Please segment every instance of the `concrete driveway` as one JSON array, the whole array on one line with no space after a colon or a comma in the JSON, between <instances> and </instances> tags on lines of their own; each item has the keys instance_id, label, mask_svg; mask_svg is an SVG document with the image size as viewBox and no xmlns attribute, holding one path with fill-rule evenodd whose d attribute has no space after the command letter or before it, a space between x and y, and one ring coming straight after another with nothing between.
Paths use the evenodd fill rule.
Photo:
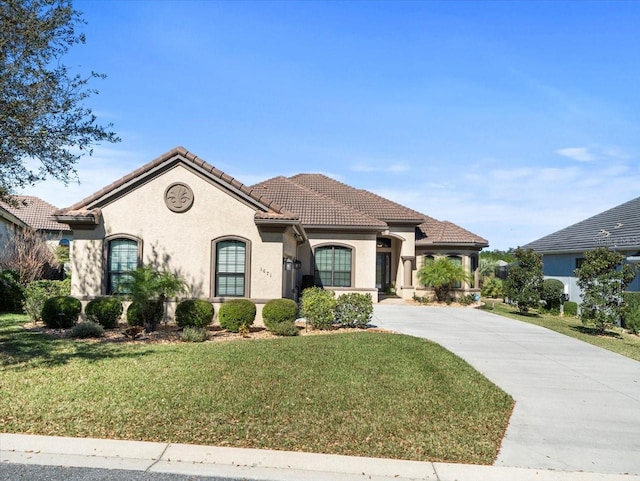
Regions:
<instances>
[{"instance_id":1,"label":"concrete driveway","mask_svg":"<svg viewBox=\"0 0 640 481\"><path fill-rule=\"evenodd\" d=\"M540 327L506 318L472 308L455 308L381 304L374 307L374 324L395 331L432 340L463 358L497 385L514 397L517 402L495 466L501 466L640 475L640 363L630 359Z\"/></svg>"}]
</instances>

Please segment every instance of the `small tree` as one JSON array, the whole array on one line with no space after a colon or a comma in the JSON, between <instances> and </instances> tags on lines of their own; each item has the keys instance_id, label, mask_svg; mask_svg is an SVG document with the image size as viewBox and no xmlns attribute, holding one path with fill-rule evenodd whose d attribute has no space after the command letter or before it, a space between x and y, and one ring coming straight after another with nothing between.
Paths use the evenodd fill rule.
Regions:
<instances>
[{"instance_id":1,"label":"small tree","mask_svg":"<svg viewBox=\"0 0 640 481\"><path fill-rule=\"evenodd\" d=\"M175 296L186 291L186 284L178 275L165 270L159 270L153 267L140 267L135 270L130 272L122 281L119 286L122 292L126 292L126 296L135 304L140 307L140 311L144 328L146 332L151 332L156 330L161 316L156 315L156 310L144 308L151 302L155 301L163 305L167 298Z\"/></svg>"},{"instance_id":2,"label":"small tree","mask_svg":"<svg viewBox=\"0 0 640 481\"><path fill-rule=\"evenodd\" d=\"M526 313L529 309L538 307L540 300L543 282L542 255L530 249L525 250L519 247L515 252L516 264L510 267L508 275L504 285L504 294L511 302L515 304L521 313Z\"/></svg>"},{"instance_id":3,"label":"small tree","mask_svg":"<svg viewBox=\"0 0 640 481\"><path fill-rule=\"evenodd\" d=\"M581 318L584 325L593 324L598 333L603 333L619 321L621 316L624 302L623 293L636 274L635 268L628 264L622 265L625 255L610 250L606 247L600 247L585 253L583 265L574 272L578 279L578 285L582 290Z\"/></svg>"},{"instance_id":4,"label":"small tree","mask_svg":"<svg viewBox=\"0 0 640 481\"><path fill-rule=\"evenodd\" d=\"M17 273L19 283L24 286L33 281L49 277L58 272L58 263L54 250L48 246L42 234L30 228L23 228L9 233L5 249L0 254L0 270L10 270Z\"/></svg>"},{"instance_id":5,"label":"small tree","mask_svg":"<svg viewBox=\"0 0 640 481\"><path fill-rule=\"evenodd\" d=\"M63 63L63 58L73 46L85 42L85 36L80 30L84 22L79 12L73 9L71 0L5 0L0 3L0 107L0 137L2 144L0 151L0 199L4 200L16 189L53 177L65 183L76 179L75 163L86 153L91 154L92 146L103 141L114 142L119 140L110 129L111 125L103 126L98 124L95 114L84 103L96 90L88 86L91 80L105 78L100 74L93 72L82 74L75 65L71 69Z\"/></svg>"},{"instance_id":6,"label":"small tree","mask_svg":"<svg viewBox=\"0 0 640 481\"><path fill-rule=\"evenodd\" d=\"M418 272L418 279L424 286L433 288L437 299L440 302L447 300L450 291L456 283L469 282L470 276L465 270L463 266L452 261L449 258L441 257L434 260L429 260L422 266Z\"/></svg>"}]
</instances>

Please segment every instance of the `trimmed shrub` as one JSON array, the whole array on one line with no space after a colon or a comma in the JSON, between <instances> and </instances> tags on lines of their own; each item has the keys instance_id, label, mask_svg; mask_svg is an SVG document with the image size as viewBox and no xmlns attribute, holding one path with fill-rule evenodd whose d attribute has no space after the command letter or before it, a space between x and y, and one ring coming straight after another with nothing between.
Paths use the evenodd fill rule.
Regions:
<instances>
[{"instance_id":1,"label":"trimmed shrub","mask_svg":"<svg viewBox=\"0 0 640 481\"><path fill-rule=\"evenodd\" d=\"M463 306L468 306L476 302L476 299L475 294L465 294L467 295L460 296L457 300L458 303Z\"/></svg>"},{"instance_id":2,"label":"trimmed shrub","mask_svg":"<svg viewBox=\"0 0 640 481\"><path fill-rule=\"evenodd\" d=\"M116 326L123 313L123 306L121 301L115 297L99 297L90 301L85 308L85 313L88 321L100 324L102 326L107 329L111 329Z\"/></svg>"},{"instance_id":3,"label":"trimmed shrub","mask_svg":"<svg viewBox=\"0 0 640 481\"><path fill-rule=\"evenodd\" d=\"M297 304L292 299L273 299L267 302L262 311L262 316L264 324L269 330L274 331L279 324L288 322L289 324L295 322L297 316L298 308Z\"/></svg>"},{"instance_id":4,"label":"trimmed shrub","mask_svg":"<svg viewBox=\"0 0 640 481\"><path fill-rule=\"evenodd\" d=\"M232 332L238 332L246 330L253 324L256 316L256 305L251 301L247 299L233 299L225 302L220 308L219 315L219 319L221 327Z\"/></svg>"},{"instance_id":5,"label":"trimmed shrub","mask_svg":"<svg viewBox=\"0 0 640 481\"><path fill-rule=\"evenodd\" d=\"M622 312L621 322L622 326L632 333L636 335L640 333L640 292L626 292L623 294L624 302L624 306Z\"/></svg>"},{"instance_id":6,"label":"trimmed shrub","mask_svg":"<svg viewBox=\"0 0 640 481\"><path fill-rule=\"evenodd\" d=\"M46 300L52 297L61 296L70 296L70 278L62 281L42 280L34 281L28 284L24 291L24 299L23 308L25 312L33 322L41 321L42 317L41 313Z\"/></svg>"},{"instance_id":7,"label":"trimmed shrub","mask_svg":"<svg viewBox=\"0 0 640 481\"><path fill-rule=\"evenodd\" d=\"M205 342L208 338L208 332L205 328L186 325L183 329L181 339L184 342Z\"/></svg>"},{"instance_id":8,"label":"trimmed shrub","mask_svg":"<svg viewBox=\"0 0 640 481\"><path fill-rule=\"evenodd\" d=\"M151 320L152 326L156 326L162 318L164 311L163 302L156 300L149 300L144 308L145 310L144 315ZM127 323L131 326L143 326L144 322L142 307L139 303L132 302L127 309L126 315Z\"/></svg>"},{"instance_id":9,"label":"trimmed shrub","mask_svg":"<svg viewBox=\"0 0 640 481\"><path fill-rule=\"evenodd\" d=\"M301 301L301 314L311 325L315 329L331 329L336 319L335 311L337 304L334 292L323 289L319 287L311 287L304 290Z\"/></svg>"},{"instance_id":10,"label":"trimmed shrub","mask_svg":"<svg viewBox=\"0 0 640 481\"><path fill-rule=\"evenodd\" d=\"M14 313L21 312L24 299L24 289L19 282L19 275L16 271L6 270L0 273L0 312L9 312Z\"/></svg>"},{"instance_id":11,"label":"trimmed shrub","mask_svg":"<svg viewBox=\"0 0 640 481\"><path fill-rule=\"evenodd\" d=\"M498 298L503 296L503 281L499 278L493 277L485 280L482 288L481 295L485 297Z\"/></svg>"},{"instance_id":12,"label":"trimmed shrub","mask_svg":"<svg viewBox=\"0 0 640 481\"><path fill-rule=\"evenodd\" d=\"M573 316L573 317L577 316L578 312L578 305L576 302L570 301L566 301L563 305L563 309L565 317L566 316Z\"/></svg>"},{"instance_id":13,"label":"trimmed shrub","mask_svg":"<svg viewBox=\"0 0 640 481\"><path fill-rule=\"evenodd\" d=\"M104 330L103 326L95 322L91 321L85 321L77 324L70 330L68 336L72 338L96 338L104 336Z\"/></svg>"},{"instance_id":14,"label":"trimmed shrub","mask_svg":"<svg viewBox=\"0 0 640 481\"><path fill-rule=\"evenodd\" d=\"M48 328L70 328L76 323L82 309L82 303L77 299L70 296L56 296L46 300L43 306L41 316L43 321Z\"/></svg>"},{"instance_id":15,"label":"trimmed shrub","mask_svg":"<svg viewBox=\"0 0 640 481\"><path fill-rule=\"evenodd\" d=\"M295 336L299 335L299 330L295 323L290 321L287 321L276 324L273 329L269 329L276 335L281 336Z\"/></svg>"},{"instance_id":16,"label":"trimmed shrub","mask_svg":"<svg viewBox=\"0 0 640 481\"><path fill-rule=\"evenodd\" d=\"M195 327L202 328L207 326L212 323L214 315L214 308L211 303L201 299L188 299L180 302L177 306L175 315L176 319L176 324L180 327Z\"/></svg>"},{"instance_id":17,"label":"trimmed shrub","mask_svg":"<svg viewBox=\"0 0 640 481\"><path fill-rule=\"evenodd\" d=\"M351 293L338 296L335 311L336 320L342 327L351 327L364 328L371 320L373 312L373 305L371 296L367 294Z\"/></svg>"},{"instance_id":18,"label":"trimmed shrub","mask_svg":"<svg viewBox=\"0 0 640 481\"><path fill-rule=\"evenodd\" d=\"M544 302L544 309L551 311L558 311L562 303L562 296L564 292L564 284L560 281L556 279L547 279L543 281L541 298Z\"/></svg>"}]
</instances>

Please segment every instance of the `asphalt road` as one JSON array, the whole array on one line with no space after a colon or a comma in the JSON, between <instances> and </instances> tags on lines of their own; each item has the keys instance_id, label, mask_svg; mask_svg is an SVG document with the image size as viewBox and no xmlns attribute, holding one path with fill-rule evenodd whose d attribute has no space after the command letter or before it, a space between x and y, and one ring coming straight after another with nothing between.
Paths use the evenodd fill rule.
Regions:
<instances>
[{"instance_id":1,"label":"asphalt road","mask_svg":"<svg viewBox=\"0 0 640 481\"><path fill-rule=\"evenodd\" d=\"M163 473L149 473L138 471L80 468L53 466L48 466L1 463L0 468L0 480L5 481L241 481L240 478L207 477L182 475Z\"/></svg>"}]
</instances>

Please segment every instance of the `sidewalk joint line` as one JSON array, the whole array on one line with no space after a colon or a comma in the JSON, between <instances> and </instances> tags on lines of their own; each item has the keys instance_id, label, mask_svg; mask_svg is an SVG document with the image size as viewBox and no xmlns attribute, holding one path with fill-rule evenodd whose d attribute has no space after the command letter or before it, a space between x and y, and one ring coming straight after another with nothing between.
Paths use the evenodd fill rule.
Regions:
<instances>
[{"instance_id":1,"label":"sidewalk joint line","mask_svg":"<svg viewBox=\"0 0 640 481\"><path fill-rule=\"evenodd\" d=\"M147 473L158 463L162 460L171 443L165 443L164 449L163 450L159 457L154 461L146 468L144 472Z\"/></svg>"}]
</instances>

